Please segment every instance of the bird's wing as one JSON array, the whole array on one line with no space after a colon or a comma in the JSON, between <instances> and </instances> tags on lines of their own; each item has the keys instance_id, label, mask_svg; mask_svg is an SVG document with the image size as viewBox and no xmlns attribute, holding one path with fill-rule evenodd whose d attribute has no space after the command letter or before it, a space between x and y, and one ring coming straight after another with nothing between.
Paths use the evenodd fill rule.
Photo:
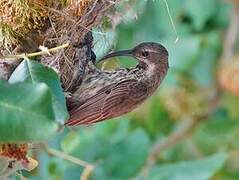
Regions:
<instances>
[{"instance_id":1,"label":"bird's wing","mask_svg":"<svg viewBox=\"0 0 239 180\"><path fill-rule=\"evenodd\" d=\"M145 84L141 83L136 80L127 80L107 86L98 91L97 94L90 98L84 103L80 106L74 110L70 112L70 120L65 123L65 125L71 126L83 124L90 124L107 119L118 116L122 114L127 112L128 109L124 107L136 103L147 96L147 87ZM125 109L125 111L121 109Z\"/></svg>"}]
</instances>

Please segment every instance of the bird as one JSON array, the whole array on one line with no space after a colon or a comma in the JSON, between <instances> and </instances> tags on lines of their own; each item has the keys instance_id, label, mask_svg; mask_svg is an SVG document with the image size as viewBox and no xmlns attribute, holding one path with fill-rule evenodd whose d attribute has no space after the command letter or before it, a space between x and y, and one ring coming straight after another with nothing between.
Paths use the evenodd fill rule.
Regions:
<instances>
[{"instance_id":1,"label":"bird","mask_svg":"<svg viewBox=\"0 0 239 180\"><path fill-rule=\"evenodd\" d=\"M168 52L166 48L159 43L151 42L143 42L131 49L118 51L110 53L99 60L97 63L108 60L113 57L126 56L135 58L138 62L137 66L130 68L121 68L111 71L98 69L93 62L89 62L85 70L85 75L82 80L82 82L77 89L72 95L71 107L69 120L63 125L68 126L89 125L123 115L133 110L141 104L156 91L167 73L169 68L168 59Z\"/></svg>"}]
</instances>

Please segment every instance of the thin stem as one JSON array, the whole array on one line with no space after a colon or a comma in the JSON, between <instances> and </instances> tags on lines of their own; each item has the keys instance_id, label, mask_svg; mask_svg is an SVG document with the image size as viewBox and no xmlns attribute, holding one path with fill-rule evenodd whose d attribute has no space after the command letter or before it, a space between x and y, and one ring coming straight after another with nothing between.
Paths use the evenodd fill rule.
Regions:
<instances>
[{"instance_id":1,"label":"thin stem","mask_svg":"<svg viewBox=\"0 0 239 180\"><path fill-rule=\"evenodd\" d=\"M187 120L187 123L184 128L180 129L180 131L176 131L170 134L167 138L162 141L161 139L156 142L153 146L152 150L151 150L147 159L146 163L141 172L142 175L147 175L151 167L155 165L158 157L161 153L163 151L172 147L181 142L185 139L190 136L199 122L199 121L190 120L189 123Z\"/></svg>"},{"instance_id":2,"label":"thin stem","mask_svg":"<svg viewBox=\"0 0 239 180\"><path fill-rule=\"evenodd\" d=\"M46 51L40 51L32 53L28 53L24 54L26 53L21 54L13 55L0 56L0 59L3 60L14 60L27 57L33 57L43 55L47 55L50 53L48 52L53 52L57 51L61 49L63 49L69 46L69 43L64 43L66 44L63 44L59 46L49 49Z\"/></svg>"},{"instance_id":3,"label":"thin stem","mask_svg":"<svg viewBox=\"0 0 239 180\"><path fill-rule=\"evenodd\" d=\"M170 12L170 10L167 0L163 0L165 4L168 15L171 23L174 31L176 35L175 43L177 43L179 39L177 30L174 23L172 16Z\"/></svg>"},{"instance_id":4,"label":"thin stem","mask_svg":"<svg viewBox=\"0 0 239 180\"><path fill-rule=\"evenodd\" d=\"M156 142L153 146L150 153L149 154L146 162L140 173L142 175L147 175L151 167L155 165L158 157L162 152L163 151L172 147L181 142L192 135L198 125L199 124L204 120L205 120L214 112L218 105L219 101L219 94L216 92L214 96L209 102L208 109L206 112L196 116L192 117L188 117L186 122L183 128L181 128L177 131L171 133L167 138L162 141L161 139Z\"/></svg>"},{"instance_id":5,"label":"thin stem","mask_svg":"<svg viewBox=\"0 0 239 180\"><path fill-rule=\"evenodd\" d=\"M46 144L44 144L42 145L44 149L47 153L61 158L62 159L69 161L73 163L81 166L86 168L90 168L89 167L93 169L94 167L93 165L87 162L73 156L67 154L63 152L57 150L50 147Z\"/></svg>"},{"instance_id":6,"label":"thin stem","mask_svg":"<svg viewBox=\"0 0 239 180\"><path fill-rule=\"evenodd\" d=\"M73 156L69 155L65 153L49 147L47 144L42 144L43 149L45 149L45 150L48 154L56 156L60 158L68 161L81 166L85 168L84 169L81 175L81 180L88 180L94 169L94 165L91 164L87 162Z\"/></svg>"},{"instance_id":7,"label":"thin stem","mask_svg":"<svg viewBox=\"0 0 239 180\"><path fill-rule=\"evenodd\" d=\"M84 180L88 180L94 169L94 167L92 166L87 166L82 173L81 178L79 179Z\"/></svg>"}]
</instances>

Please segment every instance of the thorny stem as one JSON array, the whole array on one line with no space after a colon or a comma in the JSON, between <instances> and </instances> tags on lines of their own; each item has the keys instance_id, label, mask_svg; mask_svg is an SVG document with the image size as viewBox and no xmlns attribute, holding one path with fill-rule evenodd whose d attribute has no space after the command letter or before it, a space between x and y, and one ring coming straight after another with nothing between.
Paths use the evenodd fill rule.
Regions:
<instances>
[{"instance_id":1,"label":"thorny stem","mask_svg":"<svg viewBox=\"0 0 239 180\"><path fill-rule=\"evenodd\" d=\"M0 59L3 60L14 60L27 57L33 57L42 55L46 55L50 53L50 52L54 52L59 50L62 49L63 49L69 46L69 43L64 43L66 44L63 44L59 46L49 49L45 51L39 51L37 52L24 54L23 52L23 54L13 55L0 56Z\"/></svg>"},{"instance_id":2,"label":"thorny stem","mask_svg":"<svg viewBox=\"0 0 239 180\"><path fill-rule=\"evenodd\" d=\"M81 166L85 168L83 172L82 171L81 180L88 180L89 178L89 177L94 169L94 165L91 164L87 162L75 157L65 153L57 150L50 147L46 144L42 144L43 149L48 153L48 154L53 155L65 160L69 161L73 163Z\"/></svg>"}]
</instances>

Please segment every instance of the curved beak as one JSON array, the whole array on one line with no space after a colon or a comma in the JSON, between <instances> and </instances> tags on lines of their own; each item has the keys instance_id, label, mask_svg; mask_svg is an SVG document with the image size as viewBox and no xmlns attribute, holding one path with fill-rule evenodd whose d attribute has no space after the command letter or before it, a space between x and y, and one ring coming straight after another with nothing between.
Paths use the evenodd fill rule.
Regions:
<instances>
[{"instance_id":1,"label":"curved beak","mask_svg":"<svg viewBox=\"0 0 239 180\"><path fill-rule=\"evenodd\" d=\"M99 60L98 60L97 64L98 63L102 61L113 57L120 56L134 56L132 54L132 50L123 50L121 51L113 52L103 57Z\"/></svg>"}]
</instances>

